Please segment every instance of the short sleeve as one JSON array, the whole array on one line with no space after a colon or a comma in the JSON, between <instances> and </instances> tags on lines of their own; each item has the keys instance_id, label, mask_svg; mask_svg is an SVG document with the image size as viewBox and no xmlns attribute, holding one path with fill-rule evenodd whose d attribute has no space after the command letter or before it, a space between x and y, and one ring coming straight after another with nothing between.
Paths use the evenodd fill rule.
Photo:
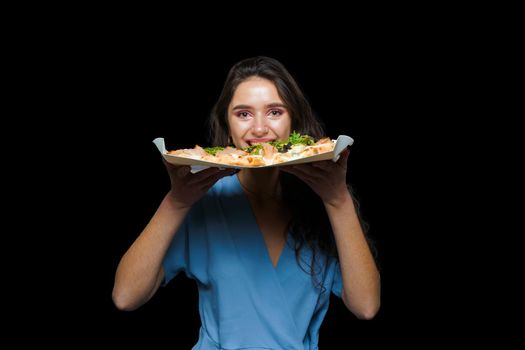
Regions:
<instances>
[{"instance_id":1,"label":"short sleeve","mask_svg":"<svg viewBox=\"0 0 525 350\"><path fill-rule=\"evenodd\" d=\"M333 276L332 289L331 291L340 298L342 297L342 288L343 290L342 276L339 262L337 260L334 265L335 265L333 271L334 269Z\"/></svg>"},{"instance_id":2,"label":"short sleeve","mask_svg":"<svg viewBox=\"0 0 525 350\"><path fill-rule=\"evenodd\" d=\"M187 271L188 261L189 242L188 237L188 224L186 219L176 233L170 245L162 263L163 265L165 275L163 284L165 285L181 271Z\"/></svg>"}]
</instances>

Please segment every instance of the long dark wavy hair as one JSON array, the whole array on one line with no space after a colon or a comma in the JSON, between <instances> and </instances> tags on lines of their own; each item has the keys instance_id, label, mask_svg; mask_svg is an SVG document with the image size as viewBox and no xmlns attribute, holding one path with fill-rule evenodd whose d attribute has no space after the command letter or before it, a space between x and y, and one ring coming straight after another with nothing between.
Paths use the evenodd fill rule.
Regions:
<instances>
[{"instance_id":1,"label":"long dark wavy hair","mask_svg":"<svg viewBox=\"0 0 525 350\"><path fill-rule=\"evenodd\" d=\"M251 77L260 77L273 82L291 117L292 125L292 130L309 135L317 139L325 136L324 128L321 122L314 113L308 101L296 82L284 66L278 61L272 58L260 56L243 60L237 63L230 69L222 91L216 103L213 108L209 119L210 141L213 146L227 146L229 142L228 107L239 84ZM286 173L280 172L280 180L283 199L291 211L292 217L289 228L295 243L294 249L297 261L300 267L312 276L315 285L324 290L321 282L317 277L322 270L317 257L338 257L333 234L329 219L320 197L311 190L309 186L294 176ZM311 258L309 262L302 260L300 252L305 246L311 249Z\"/></svg>"}]
</instances>

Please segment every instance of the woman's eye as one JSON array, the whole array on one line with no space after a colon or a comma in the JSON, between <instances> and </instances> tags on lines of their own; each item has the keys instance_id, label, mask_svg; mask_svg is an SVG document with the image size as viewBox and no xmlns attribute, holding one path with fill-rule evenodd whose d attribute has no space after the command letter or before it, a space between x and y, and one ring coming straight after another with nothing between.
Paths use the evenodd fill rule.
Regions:
<instances>
[{"instance_id":1,"label":"woman's eye","mask_svg":"<svg viewBox=\"0 0 525 350\"><path fill-rule=\"evenodd\" d=\"M278 110L272 110L271 112L270 110L270 115L273 116L280 116L282 113L282 111Z\"/></svg>"},{"instance_id":2,"label":"woman's eye","mask_svg":"<svg viewBox=\"0 0 525 350\"><path fill-rule=\"evenodd\" d=\"M243 118L243 119L248 117L249 115L249 113L247 112L239 112L237 115L238 117Z\"/></svg>"}]
</instances>

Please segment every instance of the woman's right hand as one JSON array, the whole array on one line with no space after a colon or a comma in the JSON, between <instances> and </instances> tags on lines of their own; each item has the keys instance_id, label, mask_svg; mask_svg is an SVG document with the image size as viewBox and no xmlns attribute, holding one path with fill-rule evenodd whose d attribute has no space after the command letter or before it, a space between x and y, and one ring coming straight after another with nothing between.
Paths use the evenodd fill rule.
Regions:
<instances>
[{"instance_id":1,"label":"woman's right hand","mask_svg":"<svg viewBox=\"0 0 525 350\"><path fill-rule=\"evenodd\" d=\"M193 174L190 166L177 166L169 163L163 159L165 165L167 169L170 178L171 186L170 194L176 207L180 209L189 208L205 194L217 181L223 177L232 175L238 171L235 169L229 168L222 170L215 167L208 168L197 173Z\"/></svg>"}]
</instances>

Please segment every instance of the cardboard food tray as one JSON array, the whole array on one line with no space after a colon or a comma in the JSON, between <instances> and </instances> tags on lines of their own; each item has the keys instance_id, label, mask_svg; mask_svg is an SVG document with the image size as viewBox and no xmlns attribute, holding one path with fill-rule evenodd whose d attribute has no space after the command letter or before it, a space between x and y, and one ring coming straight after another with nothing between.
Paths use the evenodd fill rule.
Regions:
<instances>
[{"instance_id":1,"label":"cardboard food tray","mask_svg":"<svg viewBox=\"0 0 525 350\"><path fill-rule=\"evenodd\" d=\"M238 168L236 169L248 168L252 169L257 168L262 168L282 166L328 160L337 161L341 152L347 147L353 144L354 140L350 137L345 135L340 135L337 140L333 151L293 160L272 165L256 166L244 166L230 165L212 162L196 159L178 156L169 154L165 147L164 138L156 138L153 142L157 147L164 158L168 162L175 165L190 165L194 173L210 167L229 168Z\"/></svg>"}]
</instances>

